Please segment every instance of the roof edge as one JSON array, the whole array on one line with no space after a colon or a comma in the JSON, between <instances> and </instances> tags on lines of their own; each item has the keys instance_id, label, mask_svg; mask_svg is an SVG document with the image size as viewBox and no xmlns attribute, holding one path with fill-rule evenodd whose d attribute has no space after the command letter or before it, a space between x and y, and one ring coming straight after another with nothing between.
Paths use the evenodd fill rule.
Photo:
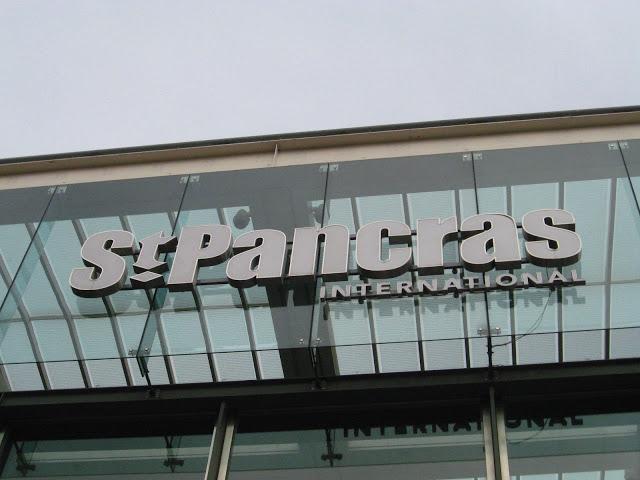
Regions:
<instances>
[{"instance_id":1,"label":"roof edge","mask_svg":"<svg viewBox=\"0 0 640 480\"><path fill-rule=\"evenodd\" d=\"M620 121L601 121L602 125L626 124L640 122L640 105L607 108L572 110L468 118L380 125L296 132L205 140L101 149L26 156L0 158L0 165L62 160L79 159L86 157L97 157L130 154L160 152L170 150L178 150L273 142L304 139L379 133L423 130L444 127L459 127L480 126L494 124L504 124L501 133L507 133L511 130L521 131L522 127L510 129L509 125L527 121L546 120L567 120L566 128L598 125L595 117L605 117L610 119L617 114L638 114L637 118L620 118ZM577 122L579 118L593 120L590 122ZM575 124L569 124L575 119ZM544 123L537 128L544 127Z\"/></svg>"}]
</instances>

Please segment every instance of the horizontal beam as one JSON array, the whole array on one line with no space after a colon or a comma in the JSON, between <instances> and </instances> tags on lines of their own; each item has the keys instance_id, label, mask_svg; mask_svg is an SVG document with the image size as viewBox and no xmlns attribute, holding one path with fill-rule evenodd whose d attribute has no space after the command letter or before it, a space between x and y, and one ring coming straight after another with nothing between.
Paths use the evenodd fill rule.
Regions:
<instances>
[{"instance_id":1,"label":"horizontal beam","mask_svg":"<svg viewBox=\"0 0 640 480\"><path fill-rule=\"evenodd\" d=\"M617 391L640 391L640 360L589 362L548 366L527 366L498 368L493 370L493 380L486 369L475 369L444 372L422 372L334 377L316 381L310 379L294 380L275 380L163 386L50 391L40 392L9 392L4 395L0 407L0 420L10 423L43 419L95 418L144 415L196 415L200 412L215 412L223 401L245 413L254 414L284 412L288 414L294 409L338 409L382 406L386 404L429 405L479 401L486 397L489 385L494 384L498 397L521 396L580 395L590 392L605 394Z\"/></svg>"}]
</instances>

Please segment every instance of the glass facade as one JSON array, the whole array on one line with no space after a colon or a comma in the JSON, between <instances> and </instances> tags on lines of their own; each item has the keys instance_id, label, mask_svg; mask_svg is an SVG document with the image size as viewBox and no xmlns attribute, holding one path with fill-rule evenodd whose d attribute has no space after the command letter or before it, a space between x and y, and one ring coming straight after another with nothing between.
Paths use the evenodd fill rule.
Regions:
<instances>
[{"instance_id":1,"label":"glass facade","mask_svg":"<svg viewBox=\"0 0 640 480\"><path fill-rule=\"evenodd\" d=\"M7 397L32 394L43 401L71 392L78 395L57 419L55 413L42 428L30 424L28 409L1 419L5 425L3 478L148 478L315 479L638 480L640 469L640 419L637 390L612 391L601 398L589 390L562 396L574 386L549 380L541 393L520 387L552 367L612 369L638 360L640 356L640 140L617 141L400 157L86 183L0 191L0 310L0 408ZM417 220L490 214L510 214L517 223L521 252L525 242L521 223L524 213L544 208L565 209L574 214L583 252L579 262L558 269L568 277L573 269L585 285L463 291L438 295L395 295L322 301L320 293L368 281L355 264L356 231L372 221L398 221L410 226L412 254L415 260ZM80 298L69 288L70 271L83 265L79 250L89 236L105 230L127 230L139 241L159 231L179 237L185 228L205 224L227 224L234 238L257 229L278 229L286 235L289 257L295 228L341 224L349 230L350 253L347 280L273 283L239 288L230 285L223 264L200 267L194 291L171 292L164 286L136 290L128 280L119 292L101 298ZM444 245L444 273L425 275L413 267L390 281L414 286L432 280L464 283L470 274L459 255L461 235ZM84 405L83 395L133 392L116 427ZM188 412L202 387L221 389L216 404L199 403L187 427L169 405L173 402ZM498 273L545 275L554 269L524 262L521 267L487 273L494 281ZM614 374L580 371L574 375L604 392ZM262 396L242 395L241 388L285 388ZM388 393L374 381L383 377L397 392ZM134 274L134 256L127 256L128 277ZM171 269L176 254L161 253ZM383 257L396 247L384 239Z\"/></svg>"},{"instance_id":2,"label":"glass facade","mask_svg":"<svg viewBox=\"0 0 640 480\"><path fill-rule=\"evenodd\" d=\"M103 478L136 479L140 478L151 479L173 478L184 480L202 479L206 466L210 435L166 435L168 436L105 438L26 440L16 439L11 448L0 478L21 478L44 479L67 478L99 479Z\"/></svg>"},{"instance_id":3,"label":"glass facade","mask_svg":"<svg viewBox=\"0 0 640 480\"><path fill-rule=\"evenodd\" d=\"M629 480L637 477L640 466L640 412L632 412L582 415L577 408L572 414L522 419L507 419L507 442L510 459L510 471L513 478L524 479L528 478L586 480L590 479Z\"/></svg>"},{"instance_id":4,"label":"glass facade","mask_svg":"<svg viewBox=\"0 0 640 480\"><path fill-rule=\"evenodd\" d=\"M484 479L486 474L484 460L482 423L480 417L462 418L439 418L423 419L417 416L408 424L395 422L391 425L371 424L332 426L314 429L261 432L240 432L236 435L231 460L229 479L233 480L306 478L323 479L366 478L373 480L391 478L402 480L422 478L467 478Z\"/></svg>"}]
</instances>

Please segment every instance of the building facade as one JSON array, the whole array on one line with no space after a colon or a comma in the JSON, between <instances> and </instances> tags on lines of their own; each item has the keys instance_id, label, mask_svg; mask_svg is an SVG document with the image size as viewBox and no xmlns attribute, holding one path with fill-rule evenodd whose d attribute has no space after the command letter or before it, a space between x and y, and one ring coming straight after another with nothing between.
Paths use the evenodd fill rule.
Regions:
<instances>
[{"instance_id":1,"label":"building facade","mask_svg":"<svg viewBox=\"0 0 640 480\"><path fill-rule=\"evenodd\" d=\"M640 111L625 109L482 119L274 136L2 160L0 164L0 345L3 478L363 479L638 480L640 469ZM330 275L327 256L335 253L341 242L313 236L312 271L294 279L291 252L304 232L342 225L347 265L341 275ZM204 225L231 233L224 253L194 259L193 284L170 285L177 265L187 267L187 234ZM554 255L567 244L527 229L526 215L539 211L549 231L574 230L580 240L580 255L541 262L532 253L534 244ZM93 238L124 273L108 290L86 294L73 287L73 271L85 271L88 283L106 278L110 267L85 256ZM448 218L455 229L436 239L442 250L441 268L423 262L435 244L419 247L421 225L441 225ZM469 260L462 243L484 232L488 239L478 255L490 259L480 266ZM364 225L378 225L374 266L365 268ZM211 252L219 236L203 230L190 251ZM513 222L511 248L490 233L499 221ZM501 262L504 247L518 253L518 262ZM243 273L229 274L232 264L248 266ZM568 212L572 220L562 225L560 212Z\"/></svg>"}]
</instances>

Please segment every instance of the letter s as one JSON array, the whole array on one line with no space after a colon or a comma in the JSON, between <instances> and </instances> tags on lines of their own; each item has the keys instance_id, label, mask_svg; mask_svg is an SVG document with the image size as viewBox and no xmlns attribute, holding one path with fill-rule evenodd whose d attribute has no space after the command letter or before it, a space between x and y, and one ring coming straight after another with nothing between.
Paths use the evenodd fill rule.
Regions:
<instances>
[{"instance_id":1,"label":"letter s","mask_svg":"<svg viewBox=\"0 0 640 480\"><path fill-rule=\"evenodd\" d=\"M581 239L575 231L575 218L570 212L560 209L544 209L529 212L523 216L522 223L523 233L526 241L525 245L527 256L533 264L541 266L564 266L572 264L579 260L582 247Z\"/></svg>"},{"instance_id":2,"label":"letter s","mask_svg":"<svg viewBox=\"0 0 640 480\"><path fill-rule=\"evenodd\" d=\"M133 255L135 240L133 234L129 232L120 230L113 230L94 234L87 239L81 249L81 256L86 267L72 270L69 280L72 291L78 296L92 298L109 295L118 291L124 284L126 280L126 262L120 255Z\"/></svg>"}]
</instances>

